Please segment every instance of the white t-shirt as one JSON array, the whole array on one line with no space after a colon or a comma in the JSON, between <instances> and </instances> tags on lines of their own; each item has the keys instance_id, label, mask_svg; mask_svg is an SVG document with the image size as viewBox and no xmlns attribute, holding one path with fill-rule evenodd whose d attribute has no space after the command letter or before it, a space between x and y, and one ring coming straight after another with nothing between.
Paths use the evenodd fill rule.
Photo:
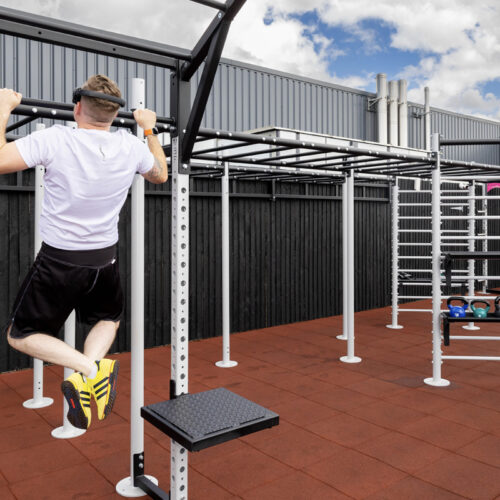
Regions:
<instances>
[{"instance_id":1,"label":"white t-shirt","mask_svg":"<svg viewBox=\"0 0 500 500\"><path fill-rule=\"evenodd\" d=\"M117 133L99 130L77 129L59 125L55 125L49 128L35 132L14 142L28 167L45 166L44 185L44 196L40 224L40 231L43 241L56 248L67 250L87 250L105 248L118 242L118 224L119 214L136 173L143 174L149 171L154 165L154 157L145 144L135 136L121 128Z\"/></svg>"}]
</instances>

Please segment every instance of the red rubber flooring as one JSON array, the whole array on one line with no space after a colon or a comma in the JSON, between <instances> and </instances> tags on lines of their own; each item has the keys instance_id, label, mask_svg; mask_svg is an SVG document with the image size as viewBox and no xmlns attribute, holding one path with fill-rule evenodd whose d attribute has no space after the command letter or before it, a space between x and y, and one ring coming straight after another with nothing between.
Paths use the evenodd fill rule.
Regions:
<instances>
[{"instance_id":1,"label":"red rubber flooring","mask_svg":"<svg viewBox=\"0 0 500 500\"><path fill-rule=\"evenodd\" d=\"M389 308L356 313L356 354L363 358L362 364L343 364L337 359L345 353L346 343L335 338L341 327L340 316L231 335L232 358L240 363L235 369L219 369L213 363L221 358L221 338L190 343L190 392L223 386L279 413L281 425L189 456L189 498L203 500L275 500L368 499L373 500L500 499L500 364L483 361L444 361L443 376L453 381L449 388L434 388L424 385L423 378L431 375L430 314L403 313L404 330L388 330ZM61 424L62 400L59 390L63 370L57 367L45 368L45 394L56 399L52 407L28 411L20 403L32 396L32 370L0 374L0 500L122 499L113 491L116 483L129 474L129 404L130 354L119 354L121 369L118 395L114 413L104 422L98 421L94 410L94 423L84 436L69 440L54 440L49 431ZM168 399L170 348L164 347L146 350L146 404ZM145 422L146 472L158 478L164 490L169 488L169 439ZM471 354L500 355L500 344L490 341L453 341L446 354ZM500 335L500 325L485 325L479 334ZM455 335L461 326L452 325Z\"/></svg>"}]
</instances>

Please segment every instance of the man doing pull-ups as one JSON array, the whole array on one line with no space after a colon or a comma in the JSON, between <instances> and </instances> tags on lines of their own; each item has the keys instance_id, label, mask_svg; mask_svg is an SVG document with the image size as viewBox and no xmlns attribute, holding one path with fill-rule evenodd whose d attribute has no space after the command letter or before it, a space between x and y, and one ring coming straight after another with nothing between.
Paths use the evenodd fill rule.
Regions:
<instances>
[{"instance_id":1,"label":"man doing pull-ups","mask_svg":"<svg viewBox=\"0 0 500 500\"><path fill-rule=\"evenodd\" d=\"M146 109L134 111L134 118L146 135L147 146L134 135L122 129L111 133L110 128L122 102L120 88L105 75L93 75L75 92L73 98L76 129L57 124L7 144L5 133L10 114L21 102L21 94L9 89L0 89L0 174L6 174L41 165L45 166L44 195L40 224L42 247L18 292L5 330L9 344L14 348L33 357L76 370L61 386L69 407L68 418L75 427L87 429L91 421L91 395L96 401L99 420L110 414L115 399L118 362L105 357L115 338L123 308L123 298L116 259L119 215L136 172L155 185L167 181L167 161L157 136L155 112ZM83 354L56 337L72 309L76 311L79 320L92 326L84 344Z\"/></svg>"}]
</instances>

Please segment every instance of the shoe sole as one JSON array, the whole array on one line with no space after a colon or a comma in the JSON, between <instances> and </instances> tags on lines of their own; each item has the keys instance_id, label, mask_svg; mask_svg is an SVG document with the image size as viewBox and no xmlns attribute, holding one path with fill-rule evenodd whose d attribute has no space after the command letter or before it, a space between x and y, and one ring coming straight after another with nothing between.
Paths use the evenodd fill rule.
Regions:
<instances>
[{"instance_id":1,"label":"shoe sole","mask_svg":"<svg viewBox=\"0 0 500 500\"><path fill-rule=\"evenodd\" d=\"M110 389L108 400L105 406L103 416L101 420L104 420L111 412L113 408L117 393L116 389L117 379L119 368L119 361L115 361L110 372L108 381Z\"/></svg>"},{"instance_id":2,"label":"shoe sole","mask_svg":"<svg viewBox=\"0 0 500 500\"><path fill-rule=\"evenodd\" d=\"M74 427L86 430L88 427L88 417L86 416L81 403L79 391L75 387L70 381L66 380L62 382L61 387L62 392L68 404L69 409L67 415L68 420Z\"/></svg>"}]
</instances>

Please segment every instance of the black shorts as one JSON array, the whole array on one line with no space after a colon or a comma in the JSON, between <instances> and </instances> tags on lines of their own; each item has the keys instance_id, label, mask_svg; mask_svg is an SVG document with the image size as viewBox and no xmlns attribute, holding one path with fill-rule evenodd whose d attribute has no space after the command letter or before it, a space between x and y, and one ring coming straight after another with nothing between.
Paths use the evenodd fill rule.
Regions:
<instances>
[{"instance_id":1,"label":"black shorts","mask_svg":"<svg viewBox=\"0 0 500 500\"><path fill-rule=\"evenodd\" d=\"M15 338L23 338L35 333L44 333L56 336L73 309L75 308L78 321L92 325L102 320L119 321L123 308L123 296L115 254L116 246L98 250L82 251L70 251L57 249L44 243L21 287L15 300L8 327L12 324L11 336Z\"/></svg>"}]
</instances>

